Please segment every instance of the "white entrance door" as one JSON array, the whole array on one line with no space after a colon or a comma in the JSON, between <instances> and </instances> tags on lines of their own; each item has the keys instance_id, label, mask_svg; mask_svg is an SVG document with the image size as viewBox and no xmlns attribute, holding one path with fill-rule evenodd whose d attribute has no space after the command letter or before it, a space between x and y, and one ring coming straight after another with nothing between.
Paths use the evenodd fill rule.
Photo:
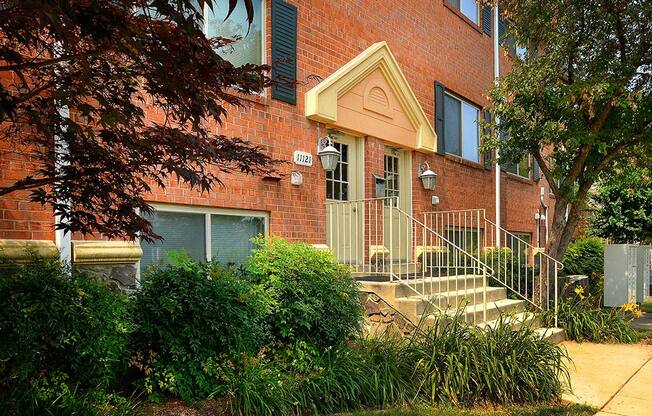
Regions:
<instances>
[{"instance_id":1,"label":"white entrance door","mask_svg":"<svg viewBox=\"0 0 652 416\"><path fill-rule=\"evenodd\" d=\"M348 263L353 265L362 263L364 256L362 245L364 238L362 231L362 227L364 216L364 207L362 203L346 203L362 199L362 162L361 139L346 135L338 135L333 145L341 152L340 160L335 171L326 173L326 217L327 243L341 263Z\"/></svg>"},{"instance_id":2,"label":"white entrance door","mask_svg":"<svg viewBox=\"0 0 652 416\"><path fill-rule=\"evenodd\" d=\"M386 196L395 198L386 200L384 211L384 239L386 248L390 251L390 257L393 262L403 262L411 258L412 248L412 232L410 224L404 215L400 215L398 209L411 215L411 153L403 150L386 147L384 158L384 172L386 191Z\"/></svg>"}]
</instances>

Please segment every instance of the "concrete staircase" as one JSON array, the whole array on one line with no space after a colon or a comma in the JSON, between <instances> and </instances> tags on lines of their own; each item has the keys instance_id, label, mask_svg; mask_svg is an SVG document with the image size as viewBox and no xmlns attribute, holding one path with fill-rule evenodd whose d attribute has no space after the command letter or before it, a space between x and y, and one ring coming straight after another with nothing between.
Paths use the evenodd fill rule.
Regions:
<instances>
[{"instance_id":1,"label":"concrete staircase","mask_svg":"<svg viewBox=\"0 0 652 416\"><path fill-rule=\"evenodd\" d=\"M458 308L462 308L461 313L465 321L483 328L489 328L497 325L501 315L505 315L505 320L515 329L527 324L532 325L538 335L554 343L562 342L565 338L565 332L559 328L542 328L534 313L527 311L525 300L508 299L505 287L486 287L486 304L484 300L485 293L482 276L466 275L409 280L409 284L391 279L387 276L365 276L359 273L358 277L363 291L373 292L415 324L421 323L425 328L435 320L433 314L442 313L456 314Z\"/></svg>"}]
</instances>

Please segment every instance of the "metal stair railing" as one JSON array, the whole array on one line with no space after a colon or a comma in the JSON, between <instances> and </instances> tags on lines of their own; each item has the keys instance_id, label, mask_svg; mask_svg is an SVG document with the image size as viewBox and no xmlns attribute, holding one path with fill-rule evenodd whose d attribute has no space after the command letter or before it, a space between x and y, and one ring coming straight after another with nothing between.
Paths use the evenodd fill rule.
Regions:
<instances>
[{"instance_id":1,"label":"metal stair railing","mask_svg":"<svg viewBox=\"0 0 652 416\"><path fill-rule=\"evenodd\" d=\"M468 209L464 210L425 212L423 222L436 232L443 234L477 256L493 269L490 282L507 288L510 292L542 311L554 309L555 325L557 327L558 295L558 274L563 268L563 264L545 253L543 249L508 231L486 218L485 209Z\"/></svg>"},{"instance_id":2,"label":"metal stair railing","mask_svg":"<svg viewBox=\"0 0 652 416\"><path fill-rule=\"evenodd\" d=\"M465 306L472 315L473 324L486 321L488 279L493 273L490 266L458 244L399 208L399 197L386 197L344 201L330 201L326 203L327 216L327 243L340 263L348 264L353 274L359 279L398 281L409 287L414 294L429 301L439 311Z\"/></svg>"}]
</instances>

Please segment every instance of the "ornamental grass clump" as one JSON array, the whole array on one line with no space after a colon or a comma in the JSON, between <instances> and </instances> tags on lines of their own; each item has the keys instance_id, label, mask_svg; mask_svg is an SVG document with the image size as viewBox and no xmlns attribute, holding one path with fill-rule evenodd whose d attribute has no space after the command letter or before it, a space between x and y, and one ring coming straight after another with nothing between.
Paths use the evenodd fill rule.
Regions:
<instances>
[{"instance_id":1,"label":"ornamental grass clump","mask_svg":"<svg viewBox=\"0 0 652 416\"><path fill-rule=\"evenodd\" d=\"M503 317L494 328L481 329L467 325L459 312L452 318L441 315L434 318L434 322L426 332L415 337L412 343L410 360L415 363L413 379L417 384L416 398L428 404L438 404L473 405L487 402L504 405L509 404L534 403L559 400L563 389L563 381L569 377L564 360L568 357L563 349L537 336L531 327L526 325L515 331Z\"/></svg>"},{"instance_id":2,"label":"ornamental grass clump","mask_svg":"<svg viewBox=\"0 0 652 416\"><path fill-rule=\"evenodd\" d=\"M560 298L558 305L558 325L564 329L569 339L579 342L584 341L602 343L633 343L639 340L638 334L631 324L631 320L640 315L640 310L637 305L624 305L620 308L605 308L599 307L599 301L589 294L585 294L585 288L577 286L571 291L572 295ZM554 310L548 310L543 315L543 321L545 325L550 326L554 325Z\"/></svg>"},{"instance_id":3,"label":"ornamental grass clump","mask_svg":"<svg viewBox=\"0 0 652 416\"><path fill-rule=\"evenodd\" d=\"M428 330L403 338L391 333L373 337L359 338L326 350L318 350L304 342L251 360L251 367L242 367L228 377L230 381L229 394L232 412L239 415L312 414L326 414L364 409L379 409L410 405L448 405L471 406L489 403L498 405L527 404L558 401L568 378L565 350L542 339L528 326L515 331L503 319L492 329L482 330L466 324L459 315L452 317L434 317Z\"/></svg>"}]
</instances>

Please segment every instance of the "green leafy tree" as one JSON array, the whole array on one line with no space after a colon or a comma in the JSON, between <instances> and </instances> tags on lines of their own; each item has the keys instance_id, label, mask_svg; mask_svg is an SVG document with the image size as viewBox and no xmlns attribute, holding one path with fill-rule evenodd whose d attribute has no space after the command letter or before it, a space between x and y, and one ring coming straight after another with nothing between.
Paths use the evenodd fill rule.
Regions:
<instances>
[{"instance_id":1,"label":"green leafy tree","mask_svg":"<svg viewBox=\"0 0 652 416\"><path fill-rule=\"evenodd\" d=\"M216 133L230 109L247 104L242 98L257 93L271 84L267 66L248 64L236 67L218 54L235 40L221 37L207 38L202 31L204 7L212 7L214 0L7 0L0 3L0 160L28 160L35 169L16 180L0 182L0 197L19 191L28 192L32 200L50 206L62 219L59 228L85 234L98 232L108 237L142 238L146 240L157 238L150 225L139 213L152 211L144 199L153 186L163 187L175 178L192 188L207 192L221 183L220 174L231 172L265 174L274 170L275 162L260 148L243 139ZM230 14L239 3L245 6L250 24L253 18L252 0L228 1ZM153 121L145 111L147 105L156 107L161 119Z\"/></svg>"},{"instance_id":2,"label":"green leafy tree","mask_svg":"<svg viewBox=\"0 0 652 416\"><path fill-rule=\"evenodd\" d=\"M591 201L594 208L589 220L591 233L608 239L616 243L626 243L639 242L652 243L652 173L648 167L632 168L627 165L600 181L595 189L591 194Z\"/></svg>"},{"instance_id":3,"label":"green leafy tree","mask_svg":"<svg viewBox=\"0 0 652 416\"><path fill-rule=\"evenodd\" d=\"M513 57L513 69L498 81L490 93L494 113L493 130L506 132L506 140L500 140L497 134L487 134L487 146L499 149L500 163L515 163L530 153L536 160L556 199L547 250L554 257L561 260L586 207L590 190L601 175L611 170L617 161L626 159L637 165L642 155L650 154L652 145L652 2L645 0L624 1L620 0L499 0L504 19L509 19L509 33L518 44L527 45L530 52L526 57Z\"/></svg>"}]
</instances>

